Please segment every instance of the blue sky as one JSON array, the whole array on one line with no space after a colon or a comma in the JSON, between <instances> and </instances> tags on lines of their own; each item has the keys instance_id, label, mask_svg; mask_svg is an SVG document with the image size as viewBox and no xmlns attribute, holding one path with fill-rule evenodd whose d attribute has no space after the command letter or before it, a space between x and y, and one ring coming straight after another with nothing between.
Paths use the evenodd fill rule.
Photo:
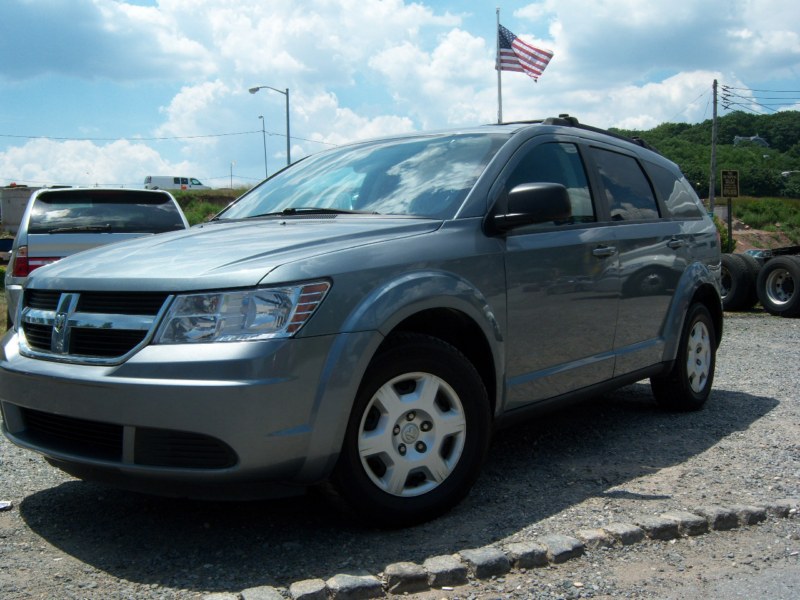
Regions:
<instances>
[{"instance_id":1,"label":"blue sky","mask_svg":"<svg viewBox=\"0 0 800 600\"><path fill-rule=\"evenodd\" d=\"M698 122L711 117L712 80L737 89L747 111L800 110L800 5L794 0L570 0L517 1L393 0L1 0L0 17L0 184L142 186L145 175L188 175L215 186L251 185L265 175L261 114L264 118L269 173L286 164L285 96L269 90L247 93L255 85L289 88L293 159L348 141L413 130L449 128L497 121L497 81L494 69L496 6L501 8L501 23L528 42L556 52L538 84L523 74L503 72L503 116L505 120L540 118L567 112L592 125L647 129L666 121Z\"/></svg>"}]
</instances>

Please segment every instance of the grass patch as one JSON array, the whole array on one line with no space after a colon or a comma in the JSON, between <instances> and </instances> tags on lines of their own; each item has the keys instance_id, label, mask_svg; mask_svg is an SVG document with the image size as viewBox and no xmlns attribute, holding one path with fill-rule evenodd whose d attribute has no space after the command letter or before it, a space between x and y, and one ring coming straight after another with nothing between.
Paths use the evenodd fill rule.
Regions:
<instances>
[{"instance_id":1,"label":"grass patch","mask_svg":"<svg viewBox=\"0 0 800 600\"><path fill-rule=\"evenodd\" d=\"M192 190L181 191L177 190L171 192L181 207L190 225L195 225L206 221L218 213L231 202L246 192L247 188L233 189L202 190L198 191Z\"/></svg>"},{"instance_id":2,"label":"grass patch","mask_svg":"<svg viewBox=\"0 0 800 600\"><path fill-rule=\"evenodd\" d=\"M734 216L752 228L766 231L783 232L795 244L800 244L800 200L783 198L763 198L759 199L743 197L734 200L733 204Z\"/></svg>"}]
</instances>

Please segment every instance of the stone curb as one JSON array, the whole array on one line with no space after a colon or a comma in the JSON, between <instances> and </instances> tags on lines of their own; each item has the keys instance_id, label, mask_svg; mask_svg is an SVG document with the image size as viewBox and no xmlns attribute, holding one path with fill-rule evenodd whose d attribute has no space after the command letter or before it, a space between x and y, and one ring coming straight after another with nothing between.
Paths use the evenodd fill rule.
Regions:
<instances>
[{"instance_id":1,"label":"stone curb","mask_svg":"<svg viewBox=\"0 0 800 600\"><path fill-rule=\"evenodd\" d=\"M669 540L758 524L770 518L791 518L800 514L800 500L785 499L761 505L700 506L691 511L671 511L658 516L641 516L628 523L612 523L600 528L579 530L574 537L563 535L547 535L534 542L512 542L505 545L462 550L456 554L430 557L421 565L409 562L392 563L378 576L366 574L338 574L327 580L311 579L292 583L288 590L265 586L247 589L239 593L222 592L204 595L202 600L280 600L286 598L293 600L367 600L439 589L447 590L468 583L470 573L474 579L489 579L502 576L514 569L528 569L563 563L584 554L585 549L613 548L653 540Z\"/></svg>"}]
</instances>

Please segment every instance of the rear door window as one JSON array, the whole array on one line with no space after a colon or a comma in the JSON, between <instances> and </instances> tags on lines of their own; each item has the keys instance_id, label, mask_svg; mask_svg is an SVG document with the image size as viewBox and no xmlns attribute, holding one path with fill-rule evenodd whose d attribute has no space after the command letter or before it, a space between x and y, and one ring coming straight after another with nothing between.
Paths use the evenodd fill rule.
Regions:
<instances>
[{"instance_id":1,"label":"rear door window","mask_svg":"<svg viewBox=\"0 0 800 600\"><path fill-rule=\"evenodd\" d=\"M655 187L665 206L669 215L676 218L689 219L701 219L704 213L699 204L695 193L684 177L678 178L668 170L658 165L651 163L647 163L647 167Z\"/></svg>"},{"instance_id":2,"label":"rear door window","mask_svg":"<svg viewBox=\"0 0 800 600\"><path fill-rule=\"evenodd\" d=\"M31 209L28 230L31 234L102 232L117 233L156 233L184 229L185 225L175 204L165 195L127 190L123 192L111 191L73 190L65 192L39 194Z\"/></svg>"},{"instance_id":3,"label":"rear door window","mask_svg":"<svg viewBox=\"0 0 800 600\"><path fill-rule=\"evenodd\" d=\"M659 218L659 212L653 190L638 161L630 156L596 147L592 147L591 152L604 188L605 196L611 219L615 221L630 221L653 220Z\"/></svg>"}]
</instances>

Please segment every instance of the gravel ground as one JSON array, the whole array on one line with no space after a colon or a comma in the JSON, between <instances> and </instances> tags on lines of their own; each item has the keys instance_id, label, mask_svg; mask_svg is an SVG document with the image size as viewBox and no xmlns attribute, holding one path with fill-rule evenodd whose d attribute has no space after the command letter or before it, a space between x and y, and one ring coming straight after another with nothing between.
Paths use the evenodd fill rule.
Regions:
<instances>
[{"instance_id":1,"label":"gravel ground","mask_svg":"<svg viewBox=\"0 0 800 600\"><path fill-rule=\"evenodd\" d=\"M797 386L800 358L800 321L776 318L757 312L727 315L713 396L703 412L673 415L656 408L645 383L632 385L588 403L498 433L481 477L468 499L449 515L426 525L400 531L365 530L325 489L287 500L245 503L202 503L147 497L76 481L49 466L42 458L0 439L0 501L11 501L11 508L0 512L0 597L7 599L50 598L236 598L241 591L268 585L287 596L290 583L317 578L326 580L340 573L380 575L392 563L408 561L421 565L427 558L468 549L535 541L549 534L573 535L579 530L710 505L754 505L800 498L800 399ZM651 541L603 550L588 550L583 556L561 564L468 581L467 585L408 596L416 598L657 598L752 597L795 598L800 596L800 517L773 517L757 525L666 541ZM265 597L251 591L245 598Z\"/></svg>"}]
</instances>

